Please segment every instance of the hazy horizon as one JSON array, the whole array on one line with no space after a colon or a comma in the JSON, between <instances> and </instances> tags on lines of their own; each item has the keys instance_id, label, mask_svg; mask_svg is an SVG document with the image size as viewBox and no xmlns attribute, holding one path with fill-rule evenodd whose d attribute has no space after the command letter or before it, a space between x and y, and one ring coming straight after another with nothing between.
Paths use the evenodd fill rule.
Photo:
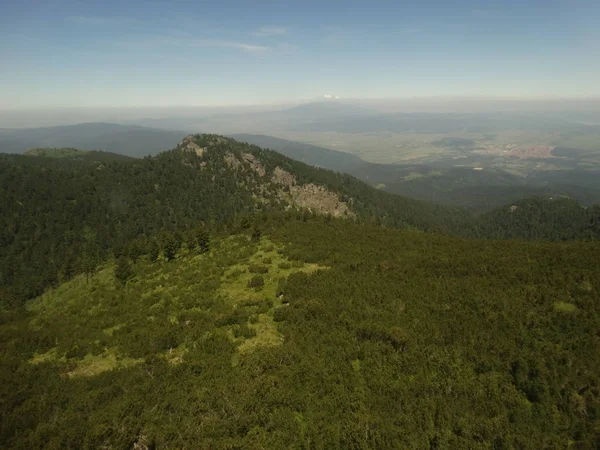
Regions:
<instances>
[{"instance_id":1,"label":"hazy horizon","mask_svg":"<svg viewBox=\"0 0 600 450\"><path fill-rule=\"evenodd\" d=\"M200 119L218 116L237 115L249 113L274 112L313 103L335 102L323 98L315 98L300 102L245 105L217 106L189 106L107 107L88 107L0 108L0 128L17 128L58 126L94 122L109 122L120 123L137 122L144 119L177 119L193 118ZM553 112L600 112L600 98L528 98L518 99L512 98L466 97L423 97L421 98L406 98L340 99L334 101L343 106L356 106L374 114L399 113L484 113L501 112L530 113Z\"/></svg>"}]
</instances>

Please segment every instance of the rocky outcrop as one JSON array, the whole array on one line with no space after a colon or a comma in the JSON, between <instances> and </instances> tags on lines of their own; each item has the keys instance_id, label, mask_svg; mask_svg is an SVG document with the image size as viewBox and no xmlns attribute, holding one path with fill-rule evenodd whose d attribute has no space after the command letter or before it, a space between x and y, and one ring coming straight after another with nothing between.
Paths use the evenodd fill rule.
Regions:
<instances>
[{"instance_id":1,"label":"rocky outcrop","mask_svg":"<svg viewBox=\"0 0 600 450\"><path fill-rule=\"evenodd\" d=\"M334 193L330 191L325 187L310 183L305 185L297 185L295 176L279 167L275 167L271 180L273 183L284 187L280 191L280 196L288 201L292 204L319 214L329 214L335 217L351 217L355 216L354 212Z\"/></svg>"},{"instance_id":2,"label":"rocky outcrop","mask_svg":"<svg viewBox=\"0 0 600 450\"><path fill-rule=\"evenodd\" d=\"M243 166L242 165L240 161L236 158L234 154L227 152L224 157L224 160L229 167L234 169L238 169Z\"/></svg>"},{"instance_id":3,"label":"rocky outcrop","mask_svg":"<svg viewBox=\"0 0 600 450\"><path fill-rule=\"evenodd\" d=\"M242 157L243 161L249 164L252 170L253 170L258 173L261 177L265 175L266 173L265 169L255 156L250 153L246 153L242 155Z\"/></svg>"},{"instance_id":4,"label":"rocky outcrop","mask_svg":"<svg viewBox=\"0 0 600 450\"><path fill-rule=\"evenodd\" d=\"M284 170L277 166L274 170L272 178L272 182L278 184L289 187L295 184L296 180L294 176L288 172Z\"/></svg>"},{"instance_id":5,"label":"rocky outcrop","mask_svg":"<svg viewBox=\"0 0 600 450\"><path fill-rule=\"evenodd\" d=\"M310 183L302 186L292 185L289 189L289 195L293 203L303 208L307 208L313 212L320 214L329 214L334 217L353 217L356 215L350 209L346 203L342 202L336 194L328 190L327 188Z\"/></svg>"},{"instance_id":6,"label":"rocky outcrop","mask_svg":"<svg viewBox=\"0 0 600 450\"><path fill-rule=\"evenodd\" d=\"M194 136L190 135L184 138L180 144L180 147L185 151L194 152L197 156L201 157L207 149L202 147L196 144L194 140Z\"/></svg>"}]
</instances>

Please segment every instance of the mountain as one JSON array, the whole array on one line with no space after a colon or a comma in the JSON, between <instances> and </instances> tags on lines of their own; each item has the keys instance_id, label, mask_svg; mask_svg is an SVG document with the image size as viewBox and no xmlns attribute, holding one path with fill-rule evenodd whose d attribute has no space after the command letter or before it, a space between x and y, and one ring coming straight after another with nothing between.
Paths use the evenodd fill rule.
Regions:
<instances>
[{"instance_id":1,"label":"mountain","mask_svg":"<svg viewBox=\"0 0 600 450\"><path fill-rule=\"evenodd\" d=\"M534 173L527 177L515 175L500 169L491 168L484 170L474 170L469 167L441 167L421 165L388 165L367 163L355 167L349 172L358 178L375 185L388 192L426 201L458 206L484 212L531 197L553 197L568 196L588 206L600 203L600 189L597 184L590 181L600 175L596 172L579 172L571 174L563 170L557 171L545 171Z\"/></svg>"},{"instance_id":2,"label":"mountain","mask_svg":"<svg viewBox=\"0 0 600 450\"><path fill-rule=\"evenodd\" d=\"M121 154L99 151L80 150L72 148L35 148L27 150L24 154L25 156L63 159L84 160L94 162L123 161L131 160L132 158Z\"/></svg>"},{"instance_id":3,"label":"mountain","mask_svg":"<svg viewBox=\"0 0 600 450\"><path fill-rule=\"evenodd\" d=\"M11 129L0 129L0 153L22 153L31 148L49 148L53 147L64 148L76 148L84 150L100 150L135 157L153 155L172 147L185 136L185 132L155 129L137 126L128 126L109 123L86 123L75 125L39 128Z\"/></svg>"},{"instance_id":4,"label":"mountain","mask_svg":"<svg viewBox=\"0 0 600 450\"><path fill-rule=\"evenodd\" d=\"M251 216L282 213L309 217L315 214L396 228L406 228L465 236L549 239L589 239L598 237L598 229L588 226L598 219L597 209L571 208L567 210L552 208L543 214L544 222L540 227L538 214L521 215L518 222L507 220L505 207L499 211L497 221L493 215L478 216L462 209L414 200L380 191L348 175L313 167L286 157L276 152L216 135L187 136L175 149L144 159L89 158L6 155L0 158L0 205L4 214L0 217L0 273L3 281L0 295L6 304L19 304L75 273L89 272L113 252L139 240L143 246L162 233L180 233L203 223L210 229L238 227Z\"/></svg>"},{"instance_id":5,"label":"mountain","mask_svg":"<svg viewBox=\"0 0 600 450\"><path fill-rule=\"evenodd\" d=\"M348 173L384 191L428 202L432 202L467 208L480 212L486 212L531 197L553 197L568 196L588 206L600 203L600 188L597 182L598 172L593 170L552 170L533 172L528 176L519 176L497 168L486 168L486 170L474 170L469 167L450 167L443 165L405 164L381 164L366 162L356 155L293 141L262 135L238 134L231 136L235 139L273 150L311 165ZM446 139L453 145L462 141L458 139Z\"/></svg>"},{"instance_id":6,"label":"mountain","mask_svg":"<svg viewBox=\"0 0 600 450\"><path fill-rule=\"evenodd\" d=\"M174 149L143 160L68 149L40 149L24 155L0 155L0 440L3 448L448 448L596 448L600 423L599 259L600 211L563 198L528 199L481 215L388 194L347 175L306 165L281 154L217 135L186 136Z\"/></svg>"},{"instance_id":7,"label":"mountain","mask_svg":"<svg viewBox=\"0 0 600 450\"><path fill-rule=\"evenodd\" d=\"M0 203L3 213L0 218L2 298L11 303L17 303L38 294L70 273L87 271L103 259L115 248L121 248L137 238L146 239L164 231L173 232L186 230L202 222L218 228L232 226L246 216L268 211L305 210L307 214L321 214L396 227L453 232L466 231L471 226L469 213L453 208L429 204L381 192L347 175L316 168L288 158L278 153L216 135L187 136L175 149L150 158L99 162L93 159L11 155L0 156Z\"/></svg>"}]
</instances>

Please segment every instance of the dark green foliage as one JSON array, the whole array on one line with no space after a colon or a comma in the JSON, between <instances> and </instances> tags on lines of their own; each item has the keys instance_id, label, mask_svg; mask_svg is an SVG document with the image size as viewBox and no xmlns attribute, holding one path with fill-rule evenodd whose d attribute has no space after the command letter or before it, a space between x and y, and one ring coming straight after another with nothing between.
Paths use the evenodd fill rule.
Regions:
<instances>
[{"instance_id":1,"label":"dark green foliage","mask_svg":"<svg viewBox=\"0 0 600 450\"><path fill-rule=\"evenodd\" d=\"M289 304L280 307L278 298L224 299L222 289L232 282L221 278L219 266L241 263L219 255L217 242L206 258L184 253L170 264L150 264L140 257L135 274L156 271L149 287L136 282L117 289L92 278L89 284L76 280L89 294L72 303L59 301L54 305L37 302L41 310L0 312L0 440L4 448L131 448L135 442L155 443L156 448L548 448L597 448L600 414L600 359L598 292L600 288L599 244L595 242L557 243L471 240L415 231L398 231L344 221L294 218L275 225L266 223L264 231L288 259L316 263L322 268L312 273L295 273L277 282L277 292ZM120 359L144 358L136 364L90 376L68 376L83 360L102 353L109 346ZM281 338L260 346L261 329L272 318ZM59 359L31 365L29 359L56 347ZM241 250L254 246L244 234L236 238ZM188 283L172 282L174 276L188 271ZM58 308L54 321L45 316L45 307ZM119 325L109 334L102 330Z\"/></svg>"},{"instance_id":2,"label":"dark green foliage","mask_svg":"<svg viewBox=\"0 0 600 450\"><path fill-rule=\"evenodd\" d=\"M237 325L233 327L233 331L234 337L239 338L244 338L248 339L253 337L257 334L255 330L247 325L245 324L240 324L242 325Z\"/></svg>"},{"instance_id":3,"label":"dark green foliage","mask_svg":"<svg viewBox=\"0 0 600 450\"><path fill-rule=\"evenodd\" d=\"M202 227L198 227L195 233L195 237L199 252L203 253L207 252L210 248L210 236L206 228Z\"/></svg>"},{"instance_id":4,"label":"dark green foliage","mask_svg":"<svg viewBox=\"0 0 600 450\"><path fill-rule=\"evenodd\" d=\"M309 167L268 151L211 135L196 137L197 145L209 148L202 160L195 153L179 150L139 161L91 161L80 158L0 157L0 300L13 308L0 311L0 437L2 448L132 448L135 442L166 448L597 448L600 412L599 313L600 248L596 242L553 243L464 239L421 230L480 236L563 240L596 238L600 230L599 208L582 209L568 200L534 199L475 218L461 211L407 200L374 190L348 176ZM254 154L264 165L267 180L276 166L295 174L298 183L316 183L328 187L351 205L357 221L321 217L286 206L255 172L238 170L224 163L225 152ZM291 263L279 263L279 269L312 271L261 276L269 271L267 257L249 270L256 274L234 294L226 293L244 273L240 268L268 236ZM71 376L86 360L112 361L130 361L130 365L94 374ZM79 274L88 275L56 289L61 301L45 302L51 293L21 309L22 302ZM234 251L218 254L220 242L227 240L225 230L242 230ZM115 256L117 288L99 264ZM200 258L180 249L183 244L208 253ZM169 264L156 263L160 248ZM70 289L81 289L82 296L69 297ZM393 231L376 225L418 230Z\"/></svg>"},{"instance_id":5,"label":"dark green foliage","mask_svg":"<svg viewBox=\"0 0 600 450\"><path fill-rule=\"evenodd\" d=\"M181 246L181 240L176 237L178 236L168 233L163 236L163 255L166 260L169 261L175 258L177 253Z\"/></svg>"},{"instance_id":6,"label":"dark green foliage","mask_svg":"<svg viewBox=\"0 0 600 450\"><path fill-rule=\"evenodd\" d=\"M80 273L92 279L97 265L113 254L117 257L125 255L135 262L146 251L150 260L155 260L156 250L152 241L158 238L166 260L174 258L184 239L191 248L189 233L201 224L209 230L237 229L250 231L251 239L256 242L260 239L266 216L280 214L288 205L280 197L281 186L268 184L276 167L295 175L297 185L313 183L327 188L350 206L359 223L371 223L397 228L408 228L481 237L518 237L548 239L597 238L598 226L591 225L598 215L593 209L561 208L541 204L534 207L545 212L529 214L515 221L506 212L509 206L480 219L463 210L416 201L379 191L350 176L312 167L270 151L214 135L195 136L195 143L206 150L202 157L181 148L139 160L124 158L51 158L39 156L0 155L0 301L5 305L20 305L60 282ZM251 154L260 161L266 173L264 177L248 167L241 171L225 162L226 154L242 159L244 154ZM195 246L202 253L209 248L210 242L203 231ZM309 212L290 209L288 216L297 214L299 220L311 220ZM164 233L172 235L174 241L160 236Z\"/></svg>"},{"instance_id":7,"label":"dark green foliage","mask_svg":"<svg viewBox=\"0 0 600 450\"><path fill-rule=\"evenodd\" d=\"M255 228L252 232L251 239L253 242L257 242L260 241L261 234L261 230L259 228Z\"/></svg>"},{"instance_id":8,"label":"dark green foliage","mask_svg":"<svg viewBox=\"0 0 600 450\"><path fill-rule=\"evenodd\" d=\"M115 271L114 275L117 282L123 285L133 276L133 271L131 265L127 259L122 257L117 260L117 263L115 267Z\"/></svg>"},{"instance_id":9,"label":"dark green foliage","mask_svg":"<svg viewBox=\"0 0 600 450\"><path fill-rule=\"evenodd\" d=\"M154 239L150 239L147 244L146 248L146 252L148 256L149 261L151 262L155 262L158 258L160 251L159 247L155 240Z\"/></svg>"},{"instance_id":10,"label":"dark green foliage","mask_svg":"<svg viewBox=\"0 0 600 450\"><path fill-rule=\"evenodd\" d=\"M247 286L251 288L260 288L264 286L264 278L260 275L255 275L248 281Z\"/></svg>"}]
</instances>

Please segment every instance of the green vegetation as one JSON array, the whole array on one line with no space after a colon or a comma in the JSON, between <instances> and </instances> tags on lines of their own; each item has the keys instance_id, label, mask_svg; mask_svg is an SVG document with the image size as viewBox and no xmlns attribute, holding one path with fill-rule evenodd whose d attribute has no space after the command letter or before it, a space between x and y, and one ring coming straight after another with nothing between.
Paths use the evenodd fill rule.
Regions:
<instances>
[{"instance_id":1,"label":"green vegetation","mask_svg":"<svg viewBox=\"0 0 600 450\"><path fill-rule=\"evenodd\" d=\"M598 243L538 243L468 240L412 231L397 231L337 220L299 218L266 221L260 241L250 233L211 236L211 249L203 254L181 248L170 262L163 257L152 263L145 255L130 263L133 275L125 285L115 281L115 262L99 267L88 279L82 274L30 302L25 310L3 311L0 322L2 365L0 437L6 448L126 448L145 440L161 448L287 448L301 446L353 448L568 448L595 448L600 424L599 345L595 332L600 328L597 298L599 289ZM261 290L246 286L254 275L247 269L271 259Z\"/></svg>"},{"instance_id":2,"label":"green vegetation","mask_svg":"<svg viewBox=\"0 0 600 450\"><path fill-rule=\"evenodd\" d=\"M518 214L508 214L508 206L479 217L465 210L408 199L377 190L350 176L312 167L285 157L277 153L215 135L201 135L193 138L194 152L184 142L175 149L152 158L99 161L92 159L7 155L0 157L0 264L0 303L7 305L18 305L79 273L91 276L97 265L111 257L127 256L133 260L145 253L154 261L161 255L170 261L182 246L203 253L210 248L209 231L253 228L255 218L274 213L310 217L313 213L304 209L274 179L276 169L284 170L295 178L294 185L304 187L303 199L334 214L342 204L357 222L477 237L544 239L589 239L598 237L599 208L584 209L572 201L567 208L560 201L528 201L530 207L520 209ZM315 189L315 185L323 187L330 197Z\"/></svg>"},{"instance_id":3,"label":"green vegetation","mask_svg":"<svg viewBox=\"0 0 600 450\"><path fill-rule=\"evenodd\" d=\"M73 149L74 148L36 148L28 150L24 153L27 156L37 156L55 158L64 158L83 157L89 154L89 151Z\"/></svg>"},{"instance_id":4,"label":"green vegetation","mask_svg":"<svg viewBox=\"0 0 600 450\"><path fill-rule=\"evenodd\" d=\"M597 448L600 443L600 312L599 207L585 208L567 198L533 198L478 216L460 210L413 201L375 190L351 177L307 166L277 154L215 135L202 135L183 142L173 151L142 160L102 162L72 157L8 156L0 158L0 302L0 447L20 449L45 448L479 448L484 449ZM339 213L341 202L349 209L343 214L316 214L294 202L290 192L304 188ZM276 177L296 181L281 186ZM472 237L512 238L504 241Z\"/></svg>"}]
</instances>

